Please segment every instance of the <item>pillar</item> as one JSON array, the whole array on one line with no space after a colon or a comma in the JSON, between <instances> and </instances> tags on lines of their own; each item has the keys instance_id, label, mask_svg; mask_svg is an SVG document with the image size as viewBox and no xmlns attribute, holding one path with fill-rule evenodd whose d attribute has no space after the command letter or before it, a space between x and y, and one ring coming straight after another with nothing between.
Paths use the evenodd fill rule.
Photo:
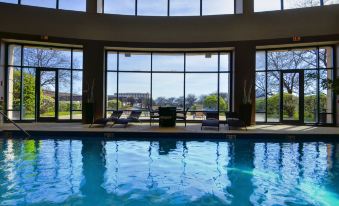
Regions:
<instances>
[{"instance_id":1,"label":"pillar","mask_svg":"<svg viewBox=\"0 0 339 206\"><path fill-rule=\"evenodd\" d=\"M256 47L247 42L243 42L238 44L235 48L234 63L233 89L234 98L233 99L233 110L238 113L240 113L240 105L242 104L244 95L244 87L246 81L246 86L247 94L251 86L251 92L250 96L252 103L252 115L251 124L255 124L255 63Z\"/></svg>"},{"instance_id":2,"label":"pillar","mask_svg":"<svg viewBox=\"0 0 339 206\"><path fill-rule=\"evenodd\" d=\"M339 44L337 44L335 50L335 59L336 61L334 67L336 71L335 74L336 72L336 77L339 78ZM338 127L339 125L339 95L335 95L337 96L333 98L337 99L336 100L336 111L334 111L336 114L336 123Z\"/></svg>"},{"instance_id":3,"label":"pillar","mask_svg":"<svg viewBox=\"0 0 339 206\"><path fill-rule=\"evenodd\" d=\"M253 13L254 11L254 1L252 0L235 0L235 14L241 14L248 15Z\"/></svg>"},{"instance_id":4,"label":"pillar","mask_svg":"<svg viewBox=\"0 0 339 206\"><path fill-rule=\"evenodd\" d=\"M105 73L104 66L104 54L105 54L103 45L95 41L89 41L84 44L83 52L84 60L83 88L83 123L91 123L92 119L91 113L93 113L94 119L100 118L104 116L104 102L105 84L104 77ZM91 104L87 103L93 103Z\"/></svg>"},{"instance_id":5,"label":"pillar","mask_svg":"<svg viewBox=\"0 0 339 206\"><path fill-rule=\"evenodd\" d=\"M99 14L99 10L98 10L100 5L102 4L102 0L86 0L86 12L89 13L96 14L98 12Z\"/></svg>"}]
</instances>

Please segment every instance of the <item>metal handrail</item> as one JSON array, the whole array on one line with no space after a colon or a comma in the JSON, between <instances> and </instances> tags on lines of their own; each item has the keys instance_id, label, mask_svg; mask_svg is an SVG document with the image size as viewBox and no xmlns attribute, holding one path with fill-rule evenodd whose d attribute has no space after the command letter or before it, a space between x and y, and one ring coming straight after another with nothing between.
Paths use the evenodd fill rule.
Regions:
<instances>
[{"instance_id":1,"label":"metal handrail","mask_svg":"<svg viewBox=\"0 0 339 206\"><path fill-rule=\"evenodd\" d=\"M0 112L1 116L2 115L8 120L16 127L26 135L28 136L26 137L31 137L31 135L26 131L18 125L5 114L1 111Z\"/></svg>"}]
</instances>

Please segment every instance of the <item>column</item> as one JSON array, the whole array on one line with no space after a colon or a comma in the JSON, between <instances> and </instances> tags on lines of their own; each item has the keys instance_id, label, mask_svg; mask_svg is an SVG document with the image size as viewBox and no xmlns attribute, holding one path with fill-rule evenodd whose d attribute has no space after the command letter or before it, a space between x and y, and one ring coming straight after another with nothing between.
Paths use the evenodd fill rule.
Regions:
<instances>
[{"instance_id":1,"label":"column","mask_svg":"<svg viewBox=\"0 0 339 206\"><path fill-rule=\"evenodd\" d=\"M235 13L238 14L242 14L246 15L250 14L254 12L254 0L235 0Z\"/></svg>"},{"instance_id":2,"label":"column","mask_svg":"<svg viewBox=\"0 0 339 206\"><path fill-rule=\"evenodd\" d=\"M238 44L235 48L234 60L233 93L234 96L233 101L233 110L238 113L240 113L240 105L242 104L244 95L244 87L246 82L246 86L247 94L251 87L251 92L250 97L252 101L252 113L251 124L255 124L255 61L256 47L247 42L243 42Z\"/></svg>"},{"instance_id":3,"label":"column","mask_svg":"<svg viewBox=\"0 0 339 206\"><path fill-rule=\"evenodd\" d=\"M337 44L335 50L335 57L336 61L334 67L335 65L336 74L336 78L339 78L339 44ZM333 98L337 99L336 100L336 123L338 127L339 125L339 95L335 95L337 96Z\"/></svg>"},{"instance_id":4,"label":"column","mask_svg":"<svg viewBox=\"0 0 339 206\"><path fill-rule=\"evenodd\" d=\"M103 8L101 7L102 3L102 0L86 0L86 12L89 13L95 14L96 13L102 13L97 10Z\"/></svg>"},{"instance_id":5,"label":"column","mask_svg":"<svg viewBox=\"0 0 339 206\"><path fill-rule=\"evenodd\" d=\"M92 113L94 118L95 119L100 118L104 116L104 104L105 82L104 77L105 73L104 66L104 46L98 42L94 41L89 41L84 44L83 52L84 54L84 63L83 86L83 123L91 123L92 119Z\"/></svg>"}]
</instances>

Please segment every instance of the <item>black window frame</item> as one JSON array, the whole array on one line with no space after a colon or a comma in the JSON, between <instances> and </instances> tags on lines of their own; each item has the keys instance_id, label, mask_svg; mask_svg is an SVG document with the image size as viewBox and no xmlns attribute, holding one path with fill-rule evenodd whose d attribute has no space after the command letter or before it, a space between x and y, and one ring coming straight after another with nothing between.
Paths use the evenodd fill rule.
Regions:
<instances>
[{"instance_id":1,"label":"black window frame","mask_svg":"<svg viewBox=\"0 0 339 206\"><path fill-rule=\"evenodd\" d=\"M217 111L220 115L220 112L228 112L226 111L220 111L219 107L220 105L220 74L229 74L228 91L229 89L228 98L228 111L233 111L233 50L203 51L149 51L127 50L105 50L105 100L104 104L105 112L105 116L106 118L108 113L114 111L119 110L119 103L118 105L119 97L119 73L150 73L150 107L152 107L153 99L153 74L161 73L164 74L183 74L184 78L183 87L184 106L182 111L186 111L186 74L217 74L218 78L217 89L218 100L217 107L218 107ZM151 56L151 71L119 71L119 53L149 53ZM218 54L218 67L216 71L186 71L186 54L193 54L196 53L201 54L205 53ZM184 66L183 71L153 71L153 54L162 54L160 53L169 54L184 54ZM115 109L107 109L108 95L108 90L107 85L108 79L108 73L116 73L117 76L116 81L116 85L117 103ZM225 53L229 54L229 65L227 71L220 71L220 55ZM109 52L117 54L117 61L116 70L108 69L108 59L107 57ZM190 110L187 112L207 112L204 110ZM201 122L201 120L188 120L188 122ZM123 110L126 111L132 111L130 110ZM145 121L149 121L148 119Z\"/></svg>"},{"instance_id":2,"label":"black window frame","mask_svg":"<svg viewBox=\"0 0 339 206\"><path fill-rule=\"evenodd\" d=\"M78 122L82 121L82 118L78 119L73 119L73 112L82 112L82 108L79 110L73 110L73 71L82 71L82 83L83 85L84 62L84 58L82 58L82 68L73 68L73 57L74 51L82 51L83 53L83 48L78 47L56 46L51 46L40 44L34 44L11 42L6 42L5 45L5 67L4 65L5 70L4 89L4 100L5 104L4 111L7 115L9 111L19 111L20 115L19 116L20 118L14 121L21 122L34 122L38 121L37 113L33 119L24 119L22 116L23 105L22 103L23 99L22 94L23 88L22 75L22 71L24 68L39 69L39 68L44 69L48 69L55 70L57 74L56 78L59 79L59 75L60 71L71 71L70 82L70 101L69 99L70 105L70 115L69 119L59 119L59 108L57 107L55 108L56 116L56 122ZM60 49L69 50L71 54L71 60L69 68L46 67L28 66L24 66L23 62L24 60L24 47L50 48L56 49ZM8 109L8 71L10 67L15 68L20 68L21 74L20 93L21 91L19 110ZM15 45L20 46L21 54L21 60L20 65L10 65L8 61L9 57L9 49L10 45ZM56 88L56 92L58 92L59 88ZM35 114L37 112L37 108L35 108ZM60 99L56 99L57 103ZM35 94L37 90L35 87Z\"/></svg>"},{"instance_id":3,"label":"black window frame","mask_svg":"<svg viewBox=\"0 0 339 206\"><path fill-rule=\"evenodd\" d=\"M234 4L233 8L233 13L227 14L228 13L222 14L212 14L204 15L203 12L203 5L202 1L204 0L200 0L199 10L199 15L193 15L196 16L206 16L223 15L230 15L235 14L236 8L236 0L233 0ZM102 8L100 13L106 14L121 15L125 15L123 14L106 13L105 10L105 0L99 0L97 1L101 1ZM167 0L167 15L162 15L167 17L171 16L170 14L171 6L170 8L171 3L171 0ZM135 0L135 12L134 16L139 16L138 13L138 0ZM155 15L141 15L144 16L157 16ZM134 15L130 15L128 16L132 16ZM186 16L185 14L184 16ZM190 16L189 14L188 16Z\"/></svg>"},{"instance_id":4,"label":"black window frame","mask_svg":"<svg viewBox=\"0 0 339 206\"><path fill-rule=\"evenodd\" d=\"M87 1L85 0L83 0L85 4L85 9L83 10L76 10L64 8L60 8L60 0L54 0L55 2L55 7L48 7L40 6L42 7L34 5L22 4L22 0L17 0L17 3L13 3L3 2L0 1L0 5L1 3L8 4L24 6L30 6L44 8L50 9L63 10L79 12L87 12Z\"/></svg>"},{"instance_id":5,"label":"black window frame","mask_svg":"<svg viewBox=\"0 0 339 206\"><path fill-rule=\"evenodd\" d=\"M285 70L272 70L268 69L267 58L267 53L270 51L287 50L308 49L317 49L317 54L316 52L317 57L316 68L293 69L289 69L289 71L296 72L301 71L305 72L306 71L315 71L317 74L317 86L316 90L317 102L317 113L318 119L316 119L314 123L309 123L304 121L302 124L309 125L326 125L333 126L337 124L336 117L337 113L336 108L336 98L332 90L332 112L328 113L320 112L320 93L321 91L319 86L320 84L320 71L325 70L330 70L332 71L331 75L334 79L337 75L336 50L334 45L319 45L313 46L286 47L265 49L257 49L256 52L265 52L265 69L258 70L255 66L255 72L257 77L257 73L265 73L265 112L259 112L255 111L256 115L258 113L265 114L265 121L256 121L256 123L270 123L276 124L276 123L280 124L281 119L277 122L268 121L267 115L268 99L267 89L268 85L268 72L280 72ZM320 65L320 49L326 47L330 47L332 50L332 61L331 63L332 67L322 68ZM319 119L320 114L328 114L332 115L332 123L321 123ZM279 106L279 107L281 111L281 106Z\"/></svg>"}]
</instances>

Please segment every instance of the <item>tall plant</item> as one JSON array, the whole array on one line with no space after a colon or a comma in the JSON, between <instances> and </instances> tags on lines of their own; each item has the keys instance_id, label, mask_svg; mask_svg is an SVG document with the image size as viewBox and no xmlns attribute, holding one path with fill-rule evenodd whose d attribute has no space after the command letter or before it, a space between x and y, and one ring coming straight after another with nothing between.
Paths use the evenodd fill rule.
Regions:
<instances>
[{"instance_id":1,"label":"tall plant","mask_svg":"<svg viewBox=\"0 0 339 206\"><path fill-rule=\"evenodd\" d=\"M244 82L243 98L242 101L243 104L252 104L252 103L251 95L253 86L251 83L248 88L247 81L246 79Z\"/></svg>"},{"instance_id":2,"label":"tall plant","mask_svg":"<svg viewBox=\"0 0 339 206\"><path fill-rule=\"evenodd\" d=\"M336 78L332 80L333 79L327 79L322 81L321 83L323 88L326 89L332 89L335 95L339 95L339 77Z\"/></svg>"},{"instance_id":3,"label":"tall plant","mask_svg":"<svg viewBox=\"0 0 339 206\"><path fill-rule=\"evenodd\" d=\"M88 93L87 98L87 103L94 103L94 88L95 80L94 78L91 85L88 85L87 90Z\"/></svg>"}]
</instances>

